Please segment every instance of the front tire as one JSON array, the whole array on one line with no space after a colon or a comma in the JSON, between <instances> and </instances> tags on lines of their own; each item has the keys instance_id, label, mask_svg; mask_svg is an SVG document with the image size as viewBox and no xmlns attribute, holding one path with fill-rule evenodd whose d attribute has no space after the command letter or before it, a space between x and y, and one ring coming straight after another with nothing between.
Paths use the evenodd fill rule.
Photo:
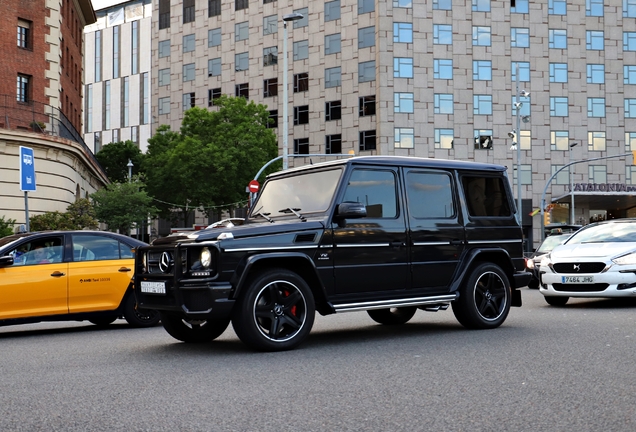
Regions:
<instances>
[{"instance_id":1,"label":"front tire","mask_svg":"<svg viewBox=\"0 0 636 432\"><path fill-rule=\"evenodd\" d=\"M553 306L565 306L569 299L569 297L553 296L544 296L545 301L550 305Z\"/></svg>"},{"instance_id":2,"label":"front tire","mask_svg":"<svg viewBox=\"0 0 636 432\"><path fill-rule=\"evenodd\" d=\"M294 272L279 268L258 273L251 279L236 306L235 313L232 319L233 328L238 336L245 344L254 349L264 351L279 351L292 349L299 345L308 335L313 325L315 314L315 304L313 295L307 283Z\"/></svg>"},{"instance_id":3,"label":"front tire","mask_svg":"<svg viewBox=\"0 0 636 432\"><path fill-rule=\"evenodd\" d=\"M155 310L138 308L135 297L131 292L125 300L124 311L123 310L124 317L130 326L138 328L152 327L158 325L160 318L159 312Z\"/></svg>"},{"instance_id":4,"label":"front tire","mask_svg":"<svg viewBox=\"0 0 636 432\"><path fill-rule=\"evenodd\" d=\"M510 309L511 301L511 290L509 281L506 275L499 266L489 263L482 263L475 267L461 289L459 298L452 303L453 312L458 321L465 327L473 329L491 329L500 326L506 319Z\"/></svg>"},{"instance_id":5,"label":"front tire","mask_svg":"<svg viewBox=\"0 0 636 432\"><path fill-rule=\"evenodd\" d=\"M376 309L366 311L368 314L375 322L385 325L401 325L407 323L414 315L417 309L416 307L400 307L398 308Z\"/></svg>"},{"instance_id":6,"label":"front tire","mask_svg":"<svg viewBox=\"0 0 636 432\"><path fill-rule=\"evenodd\" d=\"M160 315L161 322L165 330L174 338L183 342L190 343L203 343L210 342L220 336L227 328L229 324L229 320L216 321L198 320L188 320L184 319L180 316L173 315L161 312Z\"/></svg>"}]
</instances>

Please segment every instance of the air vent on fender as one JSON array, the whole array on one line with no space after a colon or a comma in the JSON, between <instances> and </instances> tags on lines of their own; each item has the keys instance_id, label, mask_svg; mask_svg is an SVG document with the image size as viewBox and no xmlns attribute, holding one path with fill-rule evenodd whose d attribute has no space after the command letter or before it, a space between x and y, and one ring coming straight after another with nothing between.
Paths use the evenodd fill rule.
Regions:
<instances>
[{"instance_id":1,"label":"air vent on fender","mask_svg":"<svg viewBox=\"0 0 636 432\"><path fill-rule=\"evenodd\" d=\"M312 233L310 234L303 234L297 235L294 241L294 243L313 243L315 240L316 233Z\"/></svg>"}]
</instances>

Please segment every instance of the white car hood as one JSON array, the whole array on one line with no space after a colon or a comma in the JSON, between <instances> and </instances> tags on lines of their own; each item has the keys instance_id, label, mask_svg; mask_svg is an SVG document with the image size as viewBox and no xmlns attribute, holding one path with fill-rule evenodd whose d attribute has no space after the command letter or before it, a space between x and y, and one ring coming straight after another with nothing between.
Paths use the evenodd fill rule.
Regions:
<instances>
[{"instance_id":1,"label":"white car hood","mask_svg":"<svg viewBox=\"0 0 636 432\"><path fill-rule=\"evenodd\" d=\"M567 244L557 246L551 253L552 261L561 261L564 259L594 257L605 257L610 258L628 253L636 250L636 243L628 242L615 242L613 243L598 243L576 244L571 245Z\"/></svg>"}]
</instances>

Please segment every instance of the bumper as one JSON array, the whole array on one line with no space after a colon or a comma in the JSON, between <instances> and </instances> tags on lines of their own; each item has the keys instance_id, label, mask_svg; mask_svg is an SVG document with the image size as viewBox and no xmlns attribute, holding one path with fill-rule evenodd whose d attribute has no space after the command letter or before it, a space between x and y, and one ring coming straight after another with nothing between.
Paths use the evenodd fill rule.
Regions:
<instances>
[{"instance_id":1,"label":"bumper","mask_svg":"<svg viewBox=\"0 0 636 432\"><path fill-rule=\"evenodd\" d=\"M530 272L524 271L522 272L516 272L513 276L514 282L513 280L514 286L514 288L520 288L528 286L528 285L532 278L532 273Z\"/></svg>"},{"instance_id":2,"label":"bumper","mask_svg":"<svg viewBox=\"0 0 636 432\"><path fill-rule=\"evenodd\" d=\"M571 274L541 273L539 290L542 294L550 296L575 297L636 297L636 274L629 272L622 273L615 271L591 274ZM569 276L594 277L593 283L564 283L565 276Z\"/></svg>"}]
</instances>

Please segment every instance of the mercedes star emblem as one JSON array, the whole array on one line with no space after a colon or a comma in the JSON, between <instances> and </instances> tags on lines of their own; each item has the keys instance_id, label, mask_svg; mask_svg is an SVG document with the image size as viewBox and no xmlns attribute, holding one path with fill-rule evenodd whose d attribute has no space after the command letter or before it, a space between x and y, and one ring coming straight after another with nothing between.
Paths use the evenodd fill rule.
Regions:
<instances>
[{"instance_id":1,"label":"mercedes star emblem","mask_svg":"<svg viewBox=\"0 0 636 432\"><path fill-rule=\"evenodd\" d=\"M170 269L172 262L171 256L169 252L168 253L167 251L162 253L159 263L159 269L164 273L168 273Z\"/></svg>"}]
</instances>

